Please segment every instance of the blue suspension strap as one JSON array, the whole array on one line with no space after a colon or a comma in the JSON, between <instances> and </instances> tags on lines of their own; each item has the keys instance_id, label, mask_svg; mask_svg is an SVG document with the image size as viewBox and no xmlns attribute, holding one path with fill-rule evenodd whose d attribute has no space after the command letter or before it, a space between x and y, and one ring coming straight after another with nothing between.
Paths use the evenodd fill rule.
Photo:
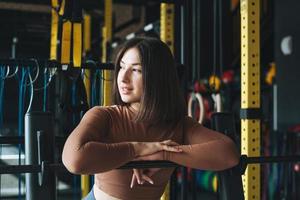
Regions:
<instances>
[{"instance_id":1,"label":"blue suspension strap","mask_svg":"<svg viewBox=\"0 0 300 200\"><path fill-rule=\"evenodd\" d=\"M17 73L18 72L18 68L17 66L15 70L11 75L10 72L10 67L4 68L6 66L0 66L0 135L3 125L3 124L4 106L3 108L4 100L4 93L5 79L14 77ZM1 174L0 176L0 199L1 197ZM0 147L0 155L2 155L2 144Z\"/></svg>"},{"instance_id":2,"label":"blue suspension strap","mask_svg":"<svg viewBox=\"0 0 300 200\"><path fill-rule=\"evenodd\" d=\"M102 81L101 80L102 75L101 70L97 69L93 75L92 78L92 92L91 96L92 94L91 100L92 100L91 104L91 108L92 106L101 105L101 100L102 96L101 93L102 89L101 84Z\"/></svg>"},{"instance_id":3,"label":"blue suspension strap","mask_svg":"<svg viewBox=\"0 0 300 200\"><path fill-rule=\"evenodd\" d=\"M97 69L91 76L91 96L90 101L91 101L90 103L91 107L95 106L95 100L96 90L95 92L96 87L96 83L95 79L96 81L96 77Z\"/></svg>"},{"instance_id":4,"label":"blue suspension strap","mask_svg":"<svg viewBox=\"0 0 300 200\"><path fill-rule=\"evenodd\" d=\"M33 95L32 80L30 74L30 70L26 68L22 68L21 73L21 79L19 79L19 101L18 124L18 136L24 136L24 113L25 97L27 85L27 80L28 76L31 82L29 85L31 86L31 90L29 90L30 99L28 107L27 112L30 110L32 102ZM18 174L18 199L21 200L21 191L22 185L21 178L21 174ZM21 165L21 157L23 146L21 143L19 143L18 148L18 155L19 153L18 160L18 164Z\"/></svg>"},{"instance_id":5,"label":"blue suspension strap","mask_svg":"<svg viewBox=\"0 0 300 200\"><path fill-rule=\"evenodd\" d=\"M6 75L5 68L1 66L0 67L0 71L1 69L0 74L0 131L2 130L3 122L3 104L4 100L3 95L4 91L4 87L5 73Z\"/></svg>"},{"instance_id":6,"label":"blue suspension strap","mask_svg":"<svg viewBox=\"0 0 300 200\"><path fill-rule=\"evenodd\" d=\"M76 100L77 95L76 91L77 87L76 86L77 79L76 77L73 81L72 79L71 94L71 99L72 107L75 107L77 103L77 98ZM73 198L74 200L76 199L78 195L77 195L79 179L77 175L74 175L73 178ZM78 121L77 118L77 112L73 112L72 115L72 125L75 126L77 121Z\"/></svg>"},{"instance_id":7,"label":"blue suspension strap","mask_svg":"<svg viewBox=\"0 0 300 200\"><path fill-rule=\"evenodd\" d=\"M26 83L27 77L26 79L27 70L24 68L22 68L20 77L19 82L19 97L18 102L19 106L18 119L18 136L23 136L24 134L24 105L26 89ZM18 200L21 200L21 174L18 174ZM22 146L20 142L18 145L18 155L19 153L18 160L18 164L21 165L21 156Z\"/></svg>"},{"instance_id":8,"label":"blue suspension strap","mask_svg":"<svg viewBox=\"0 0 300 200\"><path fill-rule=\"evenodd\" d=\"M4 96L3 98L4 88L5 72L5 71L4 67L0 66L0 71L1 69L0 74L0 135L2 135L3 121L3 108ZM0 199L1 197L1 174L0 176ZM2 155L2 144L0 147L0 155Z\"/></svg>"},{"instance_id":9,"label":"blue suspension strap","mask_svg":"<svg viewBox=\"0 0 300 200\"><path fill-rule=\"evenodd\" d=\"M47 79L49 79L49 74L47 69L45 69L44 74L44 80L43 95L43 112L46 112L48 108L47 104L48 90L48 83L49 85L48 81L51 81Z\"/></svg>"}]
</instances>

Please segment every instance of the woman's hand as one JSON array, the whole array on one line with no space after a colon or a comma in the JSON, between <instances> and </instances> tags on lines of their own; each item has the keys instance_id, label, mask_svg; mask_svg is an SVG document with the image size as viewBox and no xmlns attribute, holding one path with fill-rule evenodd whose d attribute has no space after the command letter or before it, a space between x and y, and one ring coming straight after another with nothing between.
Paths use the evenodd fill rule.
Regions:
<instances>
[{"instance_id":1,"label":"woman's hand","mask_svg":"<svg viewBox=\"0 0 300 200\"><path fill-rule=\"evenodd\" d=\"M141 184L141 185L145 183L145 181L149 182L150 184L154 184L153 180L151 179L154 174L156 173L161 169L159 168L151 168L149 169L133 169L133 173L130 187L133 188L136 183Z\"/></svg>"},{"instance_id":2,"label":"woman's hand","mask_svg":"<svg viewBox=\"0 0 300 200\"><path fill-rule=\"evenodd\" d=\"M132 161L152 161L163 160L167 160L166 153L167 152L161 151L157 152L156 153L144 156L140 156L133 159Z\"/></svg>"},{"instance_id":3,"label":"woman's hand","mask_svg":"<svg viewBox=\"0 0 300 200\"><path fill-rule=\"evenodd\" d=\"M158 142L132 142L132 143L134 147L135 153L137 157L150 155L160 151L180 152L182 152L182 150L179 146L179 144L171 140L164 140L166 141Z\"/></svg>"},{"instance_id":4,"label":"woman's hand","mask_svg":"<svg viewBox=\"0 0 300 200\"><path fill-rule=\"evenodd\" d=\"M171 140L164 140L166 141L158 142L133 142L135 152L137 157L132 161L145 160L164 160L164 151L175 152L182 152L182 150L179 146L179 144ZM132 188L136 183L140 184L144 184L145 181L149 182L150 184L154 184L153 180L151 179L154 174L158 172L161 168L152 168L148 169L133 169L133 173L131 182L130 187Z\"/></svg>"}]
</instances>

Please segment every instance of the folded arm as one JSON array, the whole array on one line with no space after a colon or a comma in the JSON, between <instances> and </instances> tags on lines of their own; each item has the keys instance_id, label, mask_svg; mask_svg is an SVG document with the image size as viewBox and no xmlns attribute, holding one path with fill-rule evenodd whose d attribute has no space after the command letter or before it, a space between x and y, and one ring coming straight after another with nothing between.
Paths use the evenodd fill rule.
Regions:
<instances>
[{"instance_id":1,"label":"folded arm","mask_svg":"<svg viewBox=\"0 0 300 200\"><path fill-rule=\"evenodd\" d=\"M184 166L187 166L193 168L208 170L223 170L234 166L238 164L239 160L239 154L237 150L236 146L232 140L228 137L221 133L208 129L201 125L197 123L190 120L188 127L185 133L185 145L181 145L180 147L183 150L181 154L169 152L164 152L165 160L168 160Z\"/></svg>"},{"instance_id":2,"label":"folded arm","mask_svg":"<svg viewBox=\"0 0 300 200\"><path fill-rule=\"evenodd\" d=\"M67 169L71 172L77 174L92 174L104 172L119 167L132 160L135 156L133 144L129 142L113 143L104 143L105 137L109 132L111 120L109 113L99 108L96 107L89 110L84 116L79 124L70 135L65 143L62 155L62 160Z\"/></svg>"}]
</instances>

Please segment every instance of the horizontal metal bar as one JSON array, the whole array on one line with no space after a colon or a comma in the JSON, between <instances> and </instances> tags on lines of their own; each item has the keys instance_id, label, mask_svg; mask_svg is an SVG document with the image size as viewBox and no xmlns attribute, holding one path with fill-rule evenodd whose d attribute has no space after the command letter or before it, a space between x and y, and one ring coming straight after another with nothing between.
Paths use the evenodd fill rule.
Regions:
<instances>
[{"instance_id":1,"label":"horizontal metal bar","mask_svg":"<svg viewBox=\"0 0 300 200\"><path fill-rule=\"evenodd\" d=\"M299 162L300 160L300 156L283 156L261 157L248 157L244 155L241 158L241 162L246 165L249 164L265 163L290 162ZM130 162L118 168L119 169L145 168L165 168L176 167L181 166L175 163L167 161L133 161L135 162ZM41 165L0 165L0 174L8 174L29 173L37 173L41 172ZM46 169L52 170L57 172L58 171L67 171L65 167L62 163L57 163L53 164L46 164L44 165Z\"/></svg>"},{"instance_id":2,"label":"horizontal metal bar","mask_svg":"<svg viewBox=\"0 0 300 200\"><path fill-rule=\"evenodd\" d=\"M13 145L18 144L24 144L24 136L0 136L0 145L3 144L9 144ZM65 141L66 141L67 137L57 136L55 136L55 144L58 145L64 145Z\"/></svg>"},{"instance_id":3,"label":"horizontal metal bar","mask_svg":"<svg viewBox=\"0 0 300 200\"><path fill-rule=\"evenodd\" d=\"M176 164L168 161L133 161L135 162L130 162L118 168L119 169L123 169L142 168L164 168L175 167L180 166ZM9 174L28 173L37 173L41 172L41 165L0 165L0 174ZM66 172L67 170L63 164L59 163L54 163L56 164L46 164L44 165L46 169L52 170L56 172L60 171L62 172Z\"/></svg>"},{"instance_id":4,"label":"horizontal metal bar","mask_svg":"<svg viewBox=\"0 0 300 200\"><path fill-rule=\"evenodd\" d=\"M46 13L50 14L51 12L51 6L49 5L41 5L37 4L23 3L2 2L0 2L0 10L5 10L20 11L31 12L42 13Z\"/></svg>"},{"instance_id":5,"label":"horizontal metal bar","mask_svg":"<svg viewBox=\"0 0 300 200\"><path fill-rule=\"evenodd\" d=\"M41 166L39 165L0 165L0 174L10 174L27 173L37 173L41 172Z\"/></svg>"},{"instance_id":6,"label":"horizontal metal bar","mask_svg":"<svg viewBox=\"0 0 300 200\"><path fill-rule=\"evenodd\" d=\"M240 112L240 119L261 119L262 117L262 112L260 108L248 108L244 109L241 109Z\"/></svg>"},{"instance_id":7,"label":"horizontal metal bar","mask_svg":"<svg viewBox=\"0 0 300 200\"><path fill-rule=\"evenodd\" d=\"M300 155L293 155L291 156L277 156L259 157L250 157L242 158L246 164L253 164L260 163L258 164L270 163L287 162L300 162Z\"/></svg>"},{"instance_id":8,"label":"horizontal metal bar","mask_svg":"<svg viewBox=\"0 0 300 200\"><path fill-rule=\"evenodd\" d=\"M24 144L24 136L0 136L0 144L13 144L11 145L18 144Z\"/></svg>"},{"instance_id":9,"label":"horizontal metal bar","mask_svg":"<svg viewBox=\"0 0 300 200\"><path fill-rule=\"evenodd\" d=\"M177 164L172 162L166 161L132 161L134 162L130 162L120 167L119 169L124 169L141 168L169 168L181 166Z\"/></svg>"},{"instance_id":10,"label":"horizontal metal bar","mask_svg":"<svg viewBox=\"0 0 300 200\"><path fill-rule=\"evenodd\" d=\"M141 6L142 5L146 5L150 4L152 5L156 3L163 3L178 4L182 4L183 2L183 0L114 0L114 3L121 4L139 5Z\"/></svg>"},{"instance_id":11,"label":"horizontal metal bar","mask_svg":"<svg viewBox=\"0 0 300 200\"><path fill-rule=\"evenodd\" d=\"M26 59L0 59L0 66L3 67L8 67L6 66L13 67L37 67L37 62L39 67L46 68L56 68L64 70L71 68L75 70L86 69L99 69L114 70L114 64L112 63L103 63L90 60L86 60L88 61L82 63L81 67L77 68L78 67L73 67L73 63L67 64L62 64L55 60L46 60Z\"/></svg>"}]
</instances>

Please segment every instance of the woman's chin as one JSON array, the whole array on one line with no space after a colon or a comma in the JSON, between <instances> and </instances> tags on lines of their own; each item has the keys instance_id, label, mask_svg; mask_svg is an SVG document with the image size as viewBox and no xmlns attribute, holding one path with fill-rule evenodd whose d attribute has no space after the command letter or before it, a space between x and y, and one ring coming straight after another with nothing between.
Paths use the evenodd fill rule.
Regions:
<instances>
[{"instance_id":1,"label":"woman's chin","mask_svg":"<svg viewBox=\"0 0 300 200\"><path fill-rule=\"evenodd\" d=\"M121 96L122 101L125 103L131 103L133 101L129 98L122 98Z\"/></svg>"}]
</instances>

